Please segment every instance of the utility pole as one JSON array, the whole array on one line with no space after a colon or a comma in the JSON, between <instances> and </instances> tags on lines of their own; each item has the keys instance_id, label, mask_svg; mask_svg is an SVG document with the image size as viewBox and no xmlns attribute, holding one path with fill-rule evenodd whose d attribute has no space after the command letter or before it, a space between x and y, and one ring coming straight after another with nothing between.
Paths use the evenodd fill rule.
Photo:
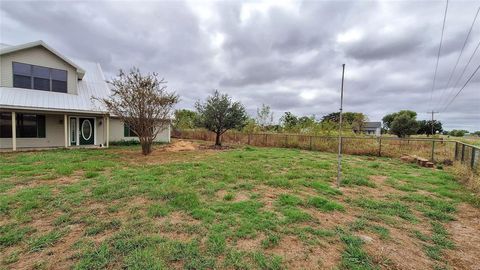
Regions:
<instances>
[{"instance_id":1,"label":"utility pole","mask_svg":"<svg viewBox=\"0 0 480 270\"><path fill-rule=\"evenodd\" d=\"M438 111L433 111L433 110L429 112L426 113L431 113L431 134L433 137L434 133L434 114L439 113Z\"/></svg>"},{"instance_id":2,"label":"utility pole","mask_svg":"<svg viewBox=\"0 0 480 270\"><path fill-rule=\"evenodd\" d=\"M342 121L343 101L343 96L344 80L345 64L342 64L342 71L341 92L340 108L339 119L339 126L338 147L338 156L337 177L337 186L339 189L341 182L341 173L342 165L341 167L342 151L342 135L341 137L342 131Z\"/></svg>"}]
</instances>

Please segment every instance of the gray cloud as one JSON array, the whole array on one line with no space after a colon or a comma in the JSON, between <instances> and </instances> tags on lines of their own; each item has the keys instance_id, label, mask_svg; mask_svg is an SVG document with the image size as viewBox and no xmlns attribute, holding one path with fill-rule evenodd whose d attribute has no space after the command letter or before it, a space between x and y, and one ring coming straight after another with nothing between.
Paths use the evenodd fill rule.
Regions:
<instances>
[{"instance_id":1,"label":"gray cloud","mask_svg":"<svg viewBox=\"0 0 480 270\"><path fill-rule=\"evenodd\" d=\"M401 2L369 1L235 2L157 1L62 1L45 2L2 1L0 5L0 42L14 44L42 39L68 56L100 62L108 77L114 76L117 70L137 66L142 70L158 72L168 80L171 88L178 91L182 99L179 107L192 108L195 101L207 97L215 88L228 93L245 104L251 113L263 103L271 105L277 117L287 111L302 115L321 115L338 109L341 64L346 62L345 105L346 111L362 111L372 120L380 120L384 114L403 109L411 109L419 112L419 118L428 118L426 112L432 108L441 109L459 89L444 89L478 5L475 1L451 2L448 16L436 85L430 103L430 95L443 15L444 2L409 1ZM480 130L480 73L447 110L438 115L447 128L466 128L470 130ZM456 79L480 38L480 22L478 20L452 82ZM480 51L462 80L461 85L480 61Z\"/></svg>"}]
</instances>

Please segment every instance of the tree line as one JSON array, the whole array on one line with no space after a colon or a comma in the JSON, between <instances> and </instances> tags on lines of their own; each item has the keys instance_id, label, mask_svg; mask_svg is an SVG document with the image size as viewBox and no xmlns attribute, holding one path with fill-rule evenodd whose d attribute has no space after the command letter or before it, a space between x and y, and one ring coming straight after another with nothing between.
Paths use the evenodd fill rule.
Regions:
<instances>
[{"instance_id":1,"label":"tree line","mask_svg":"<svg viewBox=\"0 0 480 270\"><path fill-rule=\"evenodd\" d=\"M179 96L173 91L169 91L166 86L167 82L155 73L142 74L138 68L133 68L128 72L120 71L119 75L109 82L112 93L109 97L97 100L109 111L111 115L119 118L137 135L141 145L143 154L148 156L152 151L152 145L157 135L168 126L173 113L173 128L181 129L205 128L215 133L216 137L215 145L220 146L222 134L232 129L251 133L256 132L275 132L302 133L314 135L334 135L339 129L340 112L333 112L323 116L319 121L315 116L298 116L286 111L280 118L279 124L274 122L274 115L270 106L263 104L257 111L255 117L249 116L243 104L216 90L204 101L196 101L195 106L195 111L183 109L173 111L174 106L179 102ZM430 135L444 132L440 121L416 121L417 113L409 110L403 110L396 113L388 114L382 118L384 131L402 137L418 134ZM362 132L368 119L365 114L358 112L346 112L342 114L343 119L342 130L347 135ZM462 136L468 132L464 130L452 130L448 134L455 136ZM480 136L480 131L475 133Z\"/></svg>"},{"instance_id":2,"label":"tree line","mask_svg":"<svg viewBox=\"0 0 480 270\"><path fill-rule=\"evenodd\" d=\"M196 102L196 111L184 109L176 110L174 116L173 127L180 130L184 129L205 128L217 134L216 142L221 143L221 135L229 129L234 129L248 133L264 132L281 133L296 133L314 135L336 135L339 128L339 112L333 112L323 116L319 121L315 116L298 116L286 111L275 124L275 118L270 106L263 104L256 112L256 116L252 117L247 114L244 106L238 102L233 102L229 96L216 91L203 103ZM382 119L383 126L382 133L388 133L403 138L413 135L425 135L429 136L439 134L455 136L463 136L469 131L461 130L444 131L441 121L435 120L417 120L417 113L410 110L401 110L401 111L385 115ZM365 126L368 119L365 114L358 112L346 112L341 115L343 120L342 131L347 135L361 133Z\"/></svg>"}]
</instances>

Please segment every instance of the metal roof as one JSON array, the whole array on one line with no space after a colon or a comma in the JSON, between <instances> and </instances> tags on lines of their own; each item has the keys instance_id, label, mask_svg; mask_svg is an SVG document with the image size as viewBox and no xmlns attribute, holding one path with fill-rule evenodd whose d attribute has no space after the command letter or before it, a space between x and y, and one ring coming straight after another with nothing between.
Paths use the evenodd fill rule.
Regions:
<instances>
[{"instance_id":1,"label":"metal roof","mask_svg":"<svg viewBox=\"0 0 480 270\"><path fill-rule=\"evenodd\" d=\"M20 88L0 87L0 108L50 111L63 112L74 112L104 114L108 112L99 101L92 99L92 97L101 98L107 98L110 94L110 90L104 77L103 72L99 64L80 60L74 61L83 67L85 71L83 79L77 81L77 90L78 94L61 93Z\"/></svg>"},{"instance_id":2,"label":"metal roof","mask_svg":"<svg viewBox=\"0 0 480 270\"><path fill-rule=\"evenodd\" d=\"M365 122L364 128L381 128L381 122Z\"/></svg>"}]
</instances>

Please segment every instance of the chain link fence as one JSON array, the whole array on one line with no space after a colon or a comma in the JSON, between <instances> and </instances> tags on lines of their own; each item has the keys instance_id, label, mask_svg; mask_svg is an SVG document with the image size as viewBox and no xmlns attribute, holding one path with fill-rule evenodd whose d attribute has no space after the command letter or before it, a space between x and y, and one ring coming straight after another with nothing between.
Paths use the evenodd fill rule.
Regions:
<instances>
[{"instance_id":1,"label":"chain link fence","mask_svg":"<svg viewBox=\"0 0 480 270\"><path fill-rule=\"evenodd\" d=\"M403 139L391 137L355 137L347 136L341 138L343 147L342 152L346 154L379 156L392 157L398 158L406 155L415 155L438 163L458 161L465 164L476 173L480 172L480 148L456 141L439 139L417 138L413 138ZM338 149L338 137L328 136L318 136L299 134L252 133L250 134L234 131L229 131L222 135L222 142L233 144L243 144L262 147L270 147L293 148L308 150L337 153ZM177 130L172 132L172 138L215 141L215 134L205 130Z\"/></svg>"}]
</instances>

